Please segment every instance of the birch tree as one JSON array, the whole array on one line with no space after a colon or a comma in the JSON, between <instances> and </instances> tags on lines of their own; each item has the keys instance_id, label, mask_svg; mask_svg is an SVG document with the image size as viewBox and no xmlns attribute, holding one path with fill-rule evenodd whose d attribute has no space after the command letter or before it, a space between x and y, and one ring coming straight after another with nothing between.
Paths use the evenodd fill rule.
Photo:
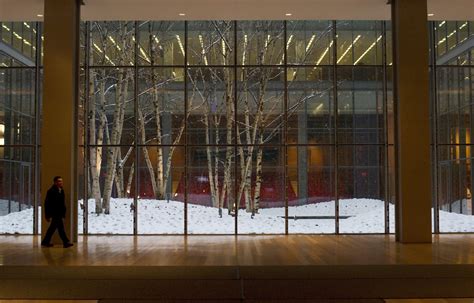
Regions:
<instances>
[{"instance_id":1,"label":"birch tree","mask_svg":"<svg viewBox=\"0 0 474 303\"><path fill-rule=\"evenodd\" d=\"M243 196L246 211L252 214L252 218L258 212L260 201L260 193L262 182L263 149L262 144L271 138L265 138L266 129L270 127L273 122L270 118L277 112L277 120L282 118L281 111L283 92L269 93L268 85L282 77L283 70L263 67L263 65L279 62L284 53L282 45L283 27L270 21L255 21L249 31L244 28L242 59L243 65L250 64L258 65L253 68L243 67L240 74L240 81L242 81L242 90L239 101L239 107L243 109L243 119L239 119L237 128L238 132L237 138L239 146L240 168L240 184L237 194L237 200L239 204ZM281 125L274 125L277 129ZM245 148L242 144L249 146ZM252 187L253 178L255 182Z\"/></svg>"},{"instance_id":2,"label":"birch tree","mask_svg":"<svg viewBox=\"0 0 474 303\"><path fill-rule=\"evenodd\" d=\"M233 70L229 68L206 68L208 64L226 66L233 65L234 57L233 32L233 23L229 21L214 21L210 22L196 23L197 27L203 27L204 30L197 29L197 45L190 47L192 56L197 64L204 67L197 68L192 72L187 74L192 86L193 96L196 96L202 106L198 108L201 123L204 127L204 138L206 146L207 168L212 206L217 208L219 216L222 217L224 204L227 200L228 212L232 210L233 183L232 176L234 157L233 139L234 135L235 110L234 83ZM225 145L223 151L221 145Z\"/></svg>"},{"instance_id":3,"label":"birch tree","mask_svg":"<svg viewBox=\"0 0 474 303\"><path fill-rule=\"evenodd\" d=\"M95 201L97 214L103 213L110 214L110 202L114 181L120 195L123 195L123 163L118 147L112 145L117 145L121 142L126 103L131 101L129 97L130 83L134 74L128 69L119 69L107 70L103 68L91 71L89 85L89 93L91 101L88 114L89 124L89 143L91 147L89 151L89 161L92 196ZM93 31L95 35L91 34L89 44L94 51L89 64L119 66L127 65L132 61L133 47L132 41L133 30L127 22L110 23L93 23ZM102 172L102 164L104 155L107 164L104 174L102 198L100 188L100 176ZM105 151L102 144L106 144ZM122 180L117 179L117 174Z\"/></svg>"},{"instance_id":4,"label":"birch tree","mask_svg":"<svg viewBox=\"0 0 474 303\"><path fill-rule=\"evenodd\" d=\"M244 66L237 71L238 79L234 79L235 68L211 68L206 65L234 66L235 52L233 22L223 21L203 22L205 30L195 34L195 47L189 47L188 58L194 58L197 68L187 68L187 75L177 74L170 68L166 73L150 67L140 74L140 81L144 81L147 87L139 92L138 125L138 143L153 146L140 149L150 178L155 199L163 199L169 190L171 166L176 147L183 139L185 123L189 123L191 115L200 117L199 121L203 127L206 146L207 170L212 205L218 209L218 213L222 218L222 210L226 202L231 215L243 200L247 212L254 216L260 208L264 156L263 145L272 141L281 133L286 114L292 115L299 106L311 99L327 92L321 91L304 92L288 109L286 113L282 110L284 93L284 88L277 86L283 83L284 69L264 66L282 64L284 51L290 44L291 38L284 42L282 22L257 21L239 31L239 50L237 63ZM134 101L130 93L133 74L132 69L119 69L113 72L98 68L90 73L89 94L95 105L89 107L89 161L92 196L96 203L96 213L109 213L111 195L114 188L120 198L131 191L134 170L133 163L128 175L124 177L124 165L133 153L131 148L123 150L116 146L121 143L127 103ZM113 39L108 23L97 23L97 36L89 42L95 51L94 64L105 65L126 65L134 60L132 37L135 29L122 21ZM141 36L148 40L147 47L138 46L140 60L148 62L152 66L165 62L166 54L178 52L184 59L185 51L181 44L179 34L167 39L158 38L154 27L157 23L165 33L171 30L166 22L145 22L140 26L149 30ZM183 75L188 78L188 110L185 116L182 95L172 92L182 90ZM237 200L231 203L234 196L233 177L241 180L235 191ZM288 80L290 87L298 75L297 71L290 74ZM239 176L233 176L234 163L238 163ZM105 176L101 201L100 175ZM236 101L235 82L240 84ZM110 50L114 50L116 56L109 58ZM306 47L303 56L310 52L312 48ZM236 155L234 147L235 142L238 146ZM148 151L156 148L154 154ZM103 161L108 165L104 168Z\"/></svg>"},{"instance_id":5,"label":"birch tree","mask_svg":"<svg viewBox=\"0 0 474 303\"><path fill-rule=\"evenodd\" d=\"M203 106L198 107L205 133L204 138L206 146L207 168L212 205L218 209L221 216L223 203L232 193L232 164L238 159L240 184L237 189L237 203L244 202L246 211L253 217L260 207L263 178L263 145L272 141L282 132L285 114L291 115L299 107L310 99L327 94L327 91L304 91L287 110L286 114L283 110L284 96L284 69L264 66L283 64L284 47L289 47L291 40L283 41L283 27L281 22L255 21L241 28L238 36L240 49L238 63L244 66L239 69L237 82L241 84L238 94L239 98L235 100L232 74L233 70L224 68L206 68L205 65L227 65L232 64L233 57L229 56L232 44L230 31L221 29L227 27L225 22L215 26L215 31L207 31L198 34L200 47L190 48L195 52L189 55L193 58L199 58L196 64L204 67L195 68L189 76L193 91ZM310 53L315 43L310 43L308 47L303 47L302 60ZM289 87L298 76L298 71L288 76ZM233 153L234 137L238 146L236 158ZM228 212L233 213L235 205L228 203ZM224 143L225 155L219 147ZM215 49L221 49L217 57ZM236 104L240 111L235 113ZM222 47L217 48L220 42Z\"/></svg>"},{"instance_id":6,"label":"birch tree","mask_svg":"<svg viewBox=\"0 0 474 303\"><path fill-rule=\"evenodd\" d=\"M178 75L175 70L167 69L168 70L149 69L142 76L147 88L139 96L138 120L139 138L140 144L151 144L155 146L141 149L151 182L153 194L156 199L165 199L171 179L170 176L173 156L176 150L176 145L182 141L186 121L189 115L184 115L184 100L182 92L183 75ZM177 38L163 34L172 30L173 23L167 22L146 22L141 24L141 28L146 30L144 36L147 41L147 50L139 55L152 66L172 60ZM151 159L149 149L155 149L155 159ZM153 129L152 136L147 136L147 128ZM179 49L179 56L184 57L184 49ZM157 32L161 33L166 39L157 36Z\"/></svg>"},{"instance_id":7,"label":"birch tree","mask_svg":"<svg viewBox=\"0 0 474 303\"><path fill-rule=\"evenodd\" d=\"M238 133L237 138L240 168L240 184L237 194L237 202L244 201L246 212L251 213L252 218L260 209L261 191L263 181L263 144L270 142L283 131L284 121L308 101L328 94L330 89L326 87L321 90L304 90L290 102L285 114L283 110L284 96L284 87L277 87L284 81L284 68L268 68L263 65L273 64L282 65L285 59L284 53L290 46L295 47L298 55L298 61L304 64L318 41L329 38L331 31L330 26L318 36L314 35L302 45L301 41L296 45L292 44L293 35L289 35L286 41L283 41L283 25L270 21L255 21L251 27L242 29L243 35L241 60L243 65L255 63L256 67L242 67L238 80L242 82L240 97L238 101L243 115L239 120L237 125ZM300 71L305 69L296 69L292 72L288 68L288 90L301 79L305 80L305 75L299 76ZM332 45L332 42L326 51L326 55ZM319 62L311 62L311 64L319 64ZM312 87L318 87L313 82ZM245 149L242 144L249 146Z\"/></svg>"}]
</instances>

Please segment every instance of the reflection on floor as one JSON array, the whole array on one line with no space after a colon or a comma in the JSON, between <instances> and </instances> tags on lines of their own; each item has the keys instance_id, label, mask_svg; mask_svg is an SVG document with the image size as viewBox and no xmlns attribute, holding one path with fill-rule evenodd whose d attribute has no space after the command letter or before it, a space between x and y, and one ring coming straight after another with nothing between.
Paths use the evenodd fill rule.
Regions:
<instances>
[{"instance_id":1,"label":"reflection on floor","mask_svg":"<svg viewBox=\"0 0 474 303\"><path fill-rule=\"evenodd\" d=\"M58 246L51 249L40 248L40 236L0 236L0 265L7 266L19 265L40 266L47 265L74 266L236 266L271 265L369 265L448 264L474 264L474 235L470 234L458 235L433 235L433 244L403 245L394 241L394 236L382 235L360 236L309 235L241 236L135 236L79 236L79 242L72 248L65 250Z\"/></svg>"},{"instance_id":2,"label":"reflection on floor","mask_svg":"<svg viewBox=\"0 0 474 303\"><path fill-rule=\"evenodd\" d=\"M157 302L199 302L198 299L222 302L318 302L322 299L359 299L380 300L380 298L474 298L474 234L433 236L433 244L401 244L394 241L394 237L386 235L360 236L297 235L293 236L99 236L79 237L79 243L72 248L64 249L59 246L52 248L41 248L39 236L0 236L0 299L60 299L93 300L99 298L112 300L148 299Z\"/></svg>"}]
</instances>

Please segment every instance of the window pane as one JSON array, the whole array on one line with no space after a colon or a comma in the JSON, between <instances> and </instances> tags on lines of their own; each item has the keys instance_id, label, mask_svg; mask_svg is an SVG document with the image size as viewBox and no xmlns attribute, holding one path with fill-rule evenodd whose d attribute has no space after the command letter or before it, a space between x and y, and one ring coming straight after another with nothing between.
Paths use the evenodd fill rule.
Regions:
<instances>
[{"instance_id":1,"label":"window pane","mask_svg":"<svg viewBox=\"0 0 474 303\"><path fill-rule=\"evenodd\" d=\"M287 118L288 122L288 143L309 144L333 143L334 139L334 109L332 71L330 68L317 68L297 68L288 70L288 106Z\"/></svg>"},{"instance_id":2,"label":"window pane","mask_svg":"<svg viewBox=\"0 0 474 303\"><path fill-rule=\"evenodd\" d=\"M277 144L282 143L282 136L284 124L284 73L283 69L265 68L258 67L256 68L246 68L238 69L238 113L237 121L239 135L237 139L239 144Z\"/></svg>"},{"instance_id":3,"label":"window pane","mask_svg":"<svg viewBox=\"0 0 474 303\"><path fill-rule=\"evenodd\" d=\"M334 167L334 148L327 146L310 146L288 147L288 177L291 188L288 192L288 199L289 203L288 216L289 233L335 233L335 214L336 216L334 197L335 180Z\"/></svg>"},{"instance_id":4,"label":"window pane","mask_svg":"<svg viewBox=\"0 0 474 303\"><path fill-rule=\"evenodd\" d=\"M35 140L35 69L17 69L9 68L0 70L0 145L30 144L34 144Z\"/></svg>"},{"instance_id":5,"label":"window pane","mask_svg":"<svg viewBox=\"0 0 474 303\"><path fill-rule=\"evenodd\" d=\"M235 65L234 46L234 22L230 21L194 21L188 23L188 39L187 44L189 65L198 65L202 66L209 65Z\"/></svg>"},{"instance_id":6,"label":"window pane","mask_svg":"<svg viewBox=\"0 0 474 303\"><path fill-rule=\"evenodd\" d=\"M99 146L89 148L89 178L88 182L89 186L88 215L88 231L92 234L133 234L133 219L135 207L133 203L133 198L135 193L134 178L134 165L135 153L132 147ZM79 216L79 223L83 219Z\"/></svg>"},{"instance_id":7,"label":"window pane","mask_svg":"<svg viewBox=\"0 0 474 303\"><path fill-rule=\"evenodd\" d=\"M202 68L190 68L188 71L188 115L187 119L188 129L188 144L198 144L202 145L215 144L231 144L235 142L235 132L234 128L235 112L234 73L232 69L226 68Z\"/></svg>"},{"instance_id":8,"label":"window pane","mask_svg":"<svg viewBox=\"0 0 474 303\"><path fill-rule=\"evenodd\" d=\"M234 147L229 147L206 146L208 147L188 147L187 182L188 220L188 233L193 234L235 234L235 189Z\"/></svg>"},{"instance_id":9,"label":"window pane","mask_svg":"<svg viewBox=\"0 0 474 303\"><path fill-rule=\"evenodd\" d=\"M34 184L34 161L33 148L26 148L14 147L16 148L0 147L0 234L13 234L17 233L22 234L33 234L34 195L35 191Z\"/></svg>"},{"instance_id":10,"label":"window pane","mask_svg":"<svg viewBox=\"0 0 474 303\"><path fill-rule=\"evenodd\" d=\"M238 148L237 172L238 170L237 183L237 201L239 201L238 230L239 234L280 234L285 232L285 187L289 197L294 197L295 194L289 182L285 182L284 173L284 156L283 149L278 147L243 146Z\"/></svg>"},{"instance_id":11,"label":"window pane","mask_svg":"<svg viewBox=\"0 0 474 303\"><path fill-rule=\"evenodd\" d=\"M134 113L134 101L133 92L134 90L133 69L104 68L100 69L90 69L89 90L89 145L107 145L130 144L134 141L135 128Z\"/></svg>"},{"instance_id":12,"label":"window pane","mask_svg":"<svg viewBox=\"0 0 474 303\"><path fill-rule=\"evenodd\" d=\"M287 40L286 44L287 48L288 64L327 65L332 64L333 51L332 50L333 42L332 21L287 21Z\"/></svg>"},{"instance_id":13,"label":"window pane","mask_svg":"<svg viewBox=\"0 0 474 303\"><path fill-rule=\"evenodd\" d=\"M98 22L91 22L90 27L90 63L88 64L95 66L123 66L134 65L135 47L135 35L134 22L120 21L102 21Z\"/></svg>"},{"instance_id":14,"label":"window pane","mask_svg":"<svg viewBox=\"0 0 474 303\"><path fill-rule=\"evenodd\" d=\"M340 233L383 233L385 228L384 224L385 220L384 183L384 156L383 147L375 146L354 146L340 146L338 153L338 162L339 160L338 175L339 208L340 222Z\"/></svg>"},{"instance_id":15,"label":"window pane","mask_svg":"<svg viewBox=\"0 0 474 303\"><path fill-rule=\"evenodd\" d=\"M438 142L444 144L449 144L470 143L470 102L470 91L471 87L470 82L472 81L469 68L455 67L439 67L437 70L437 78L438 124Z\"/></svg>"},{"instance_id":16,"label":"window pane","mask_svg":"<svg viewBox=\"0 0 474 303\"><path fill-rule=\"evenodd\" d=\"M143 68L139 70L138 113L138 125L139 133L138 144L163 144L168 145L172 144L176 145L184 142L184 130L185 126L184 107L184 69L180 68Z\"/></svg>"},{"instance_id":17,"label":"window pane","mask_svg":"<svg viewBox=\"0 0 474 303\"><path fill-rule=\"evenodd\" d=\"M474 216L471 190L472 192L472 174L471 167L472 159L470 146L460 145L450 145L446 146L439 146L438 183L439 222L440 232L474 232Z\"/></svg>"},{"instance_id":18,"label":"window pane","mask_svg":"<svg viewBox=\"0 0 474 303\"><path fill-rule=\"evenodd\" d=\"M184 21L146 21L144 22L139 22L139 28L138 65L184 65Z\"/></svg>"},{"instance_id":19,"label":"window pane","mask_svg":"<svg viewBox=\"0 0 474 303\"><path fill-rule=\"evenodd\" d=\"M238 31L237 36L238 42L238 52L237 59L238 65L282 65L284 62L284 23L281 21L240 21L238 24Z\"/></svg>"},{"instance_id":20,"label":"window pane","mask_svg":"<svg viewBox=\"0 0 474 303\"><path fill-rule=\"evenodd\" d=\"M139 161L139 171L138 230L138 234L184 234L184 168L185 156L183 147L169 146L150 146L140 148Z\"/></svg>"},{"instance_id":21,"label":"window pane","mask_svg":"<svg viewBox=\"0 0 474 303\"><path fill-rule=\"evenodd\" d=\"M377 21L337 21L337 64L344 65L375 65L382 64L382 45L381 22Z\"/></svg>"},{"instance_id":22,"label":"window pane","mask_svg":"<svg viewBox=\"0 0 474 303\"><path fill-rule=\"evenodd\" d=\"M353 65L378 65L382 64L382 23L379 21L353 21L354 36L356 37L360 35L360 39L355 43L353 44L354 58Z\"/></svg>"},{"instance_id":23,"label":"window pane","mask_svg":"<svg viewBox=\"0 0 474 303\"><path fill-rule=\"evenodd\" d=\"M343 67L337 69L338 78L338 143L354 143L358 144L363 143L380 143L384 142L383 95L383 78L381 68L365 67Z\"/></svg>"}]
</instances>

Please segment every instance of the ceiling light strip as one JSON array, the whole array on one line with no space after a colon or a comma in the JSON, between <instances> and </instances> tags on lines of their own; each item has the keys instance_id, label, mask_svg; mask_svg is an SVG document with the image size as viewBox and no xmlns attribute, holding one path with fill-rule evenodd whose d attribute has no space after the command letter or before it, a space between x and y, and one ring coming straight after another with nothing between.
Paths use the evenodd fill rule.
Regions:
<instances>
[{"instance_id":1,"label":"ceiling light strip","mask_svg":"<svg viewBox=\"0 0 474 303\"><path fill-rule=\"evenodd\" d=\"M340 62L351 49L361 37L360 33L359 36L358 34L352 43L344 52L341 56L337 61L337 64L341 63Z\"/></svg>"},{"instance_id":2,"label":"ceiling light strip","mask_svg":"<svg viewBox=\"0 0 474 303\"><path fill-rule=\"evenodd\" d=\"M358 61L359 63L361 59L362 60L365 55L367 55L368 52L381 40L382 36L381 34L377 39L377 40L372 43L368 48L354 63L354 65L357 65Z\"/></svg>"},{"instance_id":3,"label":"ceiling light strip","mask_svg":"<svg viewBox=\"0 0 474 303\"><path fill-rule=\"evenodd\" d=\"M321 56L318 60L316 64L316 65L320 65L320 64L329 51L333 44L333 41L331 41L329 45L325 50Z\"/></svg>"},{"instance_id":4,"label":"ceiling light strip","mask_svg":"<svg viewBox=\"0 0 474 303\"><path fill-rule=\"evenodd\" d=\"M178 42L178 44L180 48L181 52L184 58L185 55L185 52L184 47L181 40L179 35L175 35L176 38Z\"/></svg>"}]
</instances>

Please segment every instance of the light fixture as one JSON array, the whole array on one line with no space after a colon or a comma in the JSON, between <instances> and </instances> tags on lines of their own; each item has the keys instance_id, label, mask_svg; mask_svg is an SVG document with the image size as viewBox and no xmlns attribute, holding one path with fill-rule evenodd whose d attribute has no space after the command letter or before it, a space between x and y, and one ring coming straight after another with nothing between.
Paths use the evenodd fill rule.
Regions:
<instances>
[{"instance_id":1,"label":"light fixture","mask_svg":"<svg viewBox=\"0 0 474 303\"><path fill-rule=\"evenodd\" d=\"M428 17L433 17L434 15L434 13L428 13Z\"/></svg>"},{"instance_id":2,"label":"light fixture","mask_svg":"<svg viewBox=\"0 0 474 303\"><path fill-rule=\"evenodd\" d=\"M313 43L316 36L317 35L312 35L305 49L306 54L309 50L312 44Z\"/></svg>"},{"instance_id":3,"label":"light fixture","mask_svg":"<svg viewBox=\"0 0 474 303\"><path fill-rule=\"evenodd\" d=\"M289 17L290 16L292 16L292 13L286 13L285 15Z\"/></svg>"},{"instance_id":4,"label":"light fixture","mask_svg":"<svg viewBox=\"0 0 474 303\"><path fill-rule=\"evenodd\" d=\"M182 17L187 15L184 13L179 13L179 16L183 16Z\"/></svg>"},{"instance_id":5,"label":"light fixture","mask_svg":"<svg viewBox=\"0 0 474 303\"><path fill-rule=\"evenodd\" d=\"M325 50L317 62L316 65L320 65L320 63L321 63L323 59L329 51L329 50L332 46L333 45L333 41L331 41L329 45ZM316 68L317 67L313 68L316 69Z\"/></svg>"},{"instance_id":6,"label":"light fixture","mask_svg":"<svg viewBox=\"0 0 474 303\"><path fill-rule=\"evenodd\" d=\"M178 42L178 44L180 48L181 52L184 58L185 55L185 52L184 47L179 35L175 35L176 38Z\"/></svg>"},{"instance_id":7,"label":"light fixture","mask_svg":"<svg viewBox=\"0 0 474 303\"><path fill-rule=\"evenodd\" d=\"M43 14L37 14L37 17L41 17L39 18L43 17Z\"/></svg>"},{"instance_id":8,"label":"light fixture","mask_svg":"<svg viewBox=\"0 0 474 303\"><path fill-rule=\"evenodd\" d=\"M354 46L356 43L361 37L360 33L353 41L351 45L348 46L348 47L337 61L337 64L341 63L340 62L345 56Z\"/></svg>"},{"instance_id":9,"label":"light fixture","mask_svg":"<svg viewBox=\"0 0 474 303\"><path fill-rule=\"evenodd\" d=\"M382 35L380 35L377 39L377 40L372 43L367 49L354 63L354 65L358 65L356 64L363 59L365 55L367 55L368 52L382 39Z\"/></svg>"}]
</instances>

